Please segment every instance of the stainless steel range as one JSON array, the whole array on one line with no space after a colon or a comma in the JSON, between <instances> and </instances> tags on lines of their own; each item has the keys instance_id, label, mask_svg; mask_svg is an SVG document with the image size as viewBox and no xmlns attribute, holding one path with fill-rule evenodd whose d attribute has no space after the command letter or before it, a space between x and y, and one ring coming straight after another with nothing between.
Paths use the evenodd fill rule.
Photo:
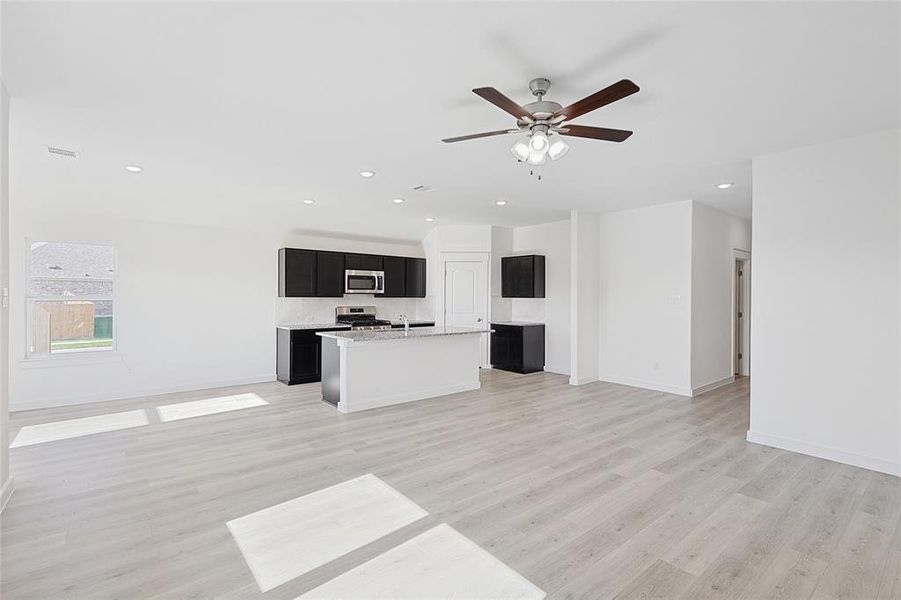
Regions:
<instances>
[{"instance_id":1,"label":"stainless steel range","mask_svg":"<svg viewBox=\"0 0 901 600\"><path fill-rule=\"evenodd\" d=\"M376 319L376 306L338 306L336 309L336 322L339 324L346 324L350 325L352 330L387 330L391 329L391 325L390 321Z\"/></svg>"}]
</instances>

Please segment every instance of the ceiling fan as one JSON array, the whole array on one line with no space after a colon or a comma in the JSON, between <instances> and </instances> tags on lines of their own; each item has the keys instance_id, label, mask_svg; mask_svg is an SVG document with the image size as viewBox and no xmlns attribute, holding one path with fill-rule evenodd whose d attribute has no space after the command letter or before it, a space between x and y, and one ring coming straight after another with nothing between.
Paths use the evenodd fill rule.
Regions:
<instances>
[{"instance_id":1,"label":"ceiling fan","mask_svg":"<svg viewBox=\"0 0 901 600\"><path fill-rule=\"evenodd\" d=\"M515 129L505 129L442 139L447 143L508 134L525 133L529 137L518 141L511 147L511 153L520 161L536 166L544 164L549 156L553 161L560 158L570 149L567 143L556 136L570 136L617 142L622 142L632 135L632 131L578 125L567 123L573 119L638 92L640 88L630 80L624 79L565 107L556 102L543 100L552 83L547 78L537 78L530 81L529 88L538 101L521 106L492 87L476 88L471 91L517 118Z\"/></svg>"}]
</instances>

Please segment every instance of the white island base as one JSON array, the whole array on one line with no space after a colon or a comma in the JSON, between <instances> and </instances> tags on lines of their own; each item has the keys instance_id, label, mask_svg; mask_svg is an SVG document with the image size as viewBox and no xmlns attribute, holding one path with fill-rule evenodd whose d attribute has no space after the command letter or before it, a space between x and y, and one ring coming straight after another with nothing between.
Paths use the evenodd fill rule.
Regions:
<instances>
[{"instance_id":1,"label":"white island base","mask_svg":"<svg viewBox=\"0 0 901 600\"><path fill-rule=\"evenodd\" d=\"M322 377L323 399L336 406L339 411L347 413L451 394L480 388L479 370L480 364L480 337L490 331L462 328L429 327L412 329L405 335L403 331L378 332L322 332Z\"/></svg>"}]
</instances>

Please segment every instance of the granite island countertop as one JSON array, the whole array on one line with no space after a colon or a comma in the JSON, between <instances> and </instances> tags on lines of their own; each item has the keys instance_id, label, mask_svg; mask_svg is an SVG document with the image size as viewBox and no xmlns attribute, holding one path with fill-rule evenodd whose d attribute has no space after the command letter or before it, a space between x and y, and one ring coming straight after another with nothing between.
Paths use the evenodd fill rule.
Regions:
<instances>
[{"instance_id":1,"label":"granite island countertop","mask_svg":"<svg viewBox=\"0 0 901 600\"><path fill-rule=\"evenodd\" d=\"M276 329L297 330L315 330L338 329L344 329L349 330L352 326L345 324L330 323L326 324L322 323L285 323L276 325Z\"/></svg>"},{"instance_id":2,"label":"granite island countertop","mask_svg":"<svg viewBox=\"0 0 901 600\"><path fill-rule=\"evenodd\" d=\"M337 331L333 332L320 332L316 334L324 338L336 339L340 345L399 340L455 335L476 334L483 334L490 333L492 329L484 328L452 327L416 327L407 331L394 329L388 330Z\"/></svg>"}]
</instances>

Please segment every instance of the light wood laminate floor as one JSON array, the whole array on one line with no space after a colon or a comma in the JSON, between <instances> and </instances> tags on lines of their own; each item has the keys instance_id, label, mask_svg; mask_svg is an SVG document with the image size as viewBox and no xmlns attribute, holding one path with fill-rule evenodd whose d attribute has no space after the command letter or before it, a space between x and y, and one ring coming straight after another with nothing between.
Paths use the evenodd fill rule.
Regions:
<instances>
[{"instance_id":1,"label":"light wood laminate floor","mask_svg":"<svg viewBox=\"0 0 901 600\"><path fill-rule=\"evenodd\" d=\"M11 438L21 426L147 408L147 426L13 448L10 455L18 489L2 515L2 596L4 600L78 598L259 598L292 599L444 522L555 598L901 599L901 479L748 442L748 379L692 399L606 383L571 388L563 376L541 373L524 376L488 370L482 373L482 390L345 416L319 400L319 384L288 387L272 383L13 414ZM369 473L374 474L427 511L430 515L262 594L225 522ZM255 392L269 404L161 423L156 406Z\"/></svg>"}]
</instances>

